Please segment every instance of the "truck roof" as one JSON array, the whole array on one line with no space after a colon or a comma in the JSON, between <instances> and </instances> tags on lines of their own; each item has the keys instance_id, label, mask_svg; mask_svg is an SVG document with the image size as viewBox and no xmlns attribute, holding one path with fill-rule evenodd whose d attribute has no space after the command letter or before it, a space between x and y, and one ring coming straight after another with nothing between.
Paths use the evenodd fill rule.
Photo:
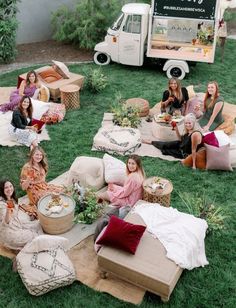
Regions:
<instances>
[{"instance_id":1,"label":"truck roof","mask_svg":"<svg viewBox=\"0 0 236 308\"><path fill-rule=\"evenodd\" d=\"M141 3L131 3L124 5L122 8L122 12L128 14L133 14L144 15L148 14L150 9L150 5Z\"/></svg>"}]
</instances>

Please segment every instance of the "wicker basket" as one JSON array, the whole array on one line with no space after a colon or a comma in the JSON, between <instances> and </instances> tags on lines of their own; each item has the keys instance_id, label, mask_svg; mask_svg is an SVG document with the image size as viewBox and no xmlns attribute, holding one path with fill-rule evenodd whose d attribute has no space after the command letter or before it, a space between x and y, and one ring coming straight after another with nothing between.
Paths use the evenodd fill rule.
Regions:
<instances>
[{"instance_id":1,"label":"wicker basket","mask_svg":"<svg viewBox=\"0 0 236 308\"><path fill-rule=\"evenodd\" d=\"M158 189L154 191L152 189L150 186L154 182L157 177L153 177L146 179L143 184L143 189L144 191L143 196L143 200L153 203L158 203L166 207L170 207L171 193L173 189L173 186L171 182L165 179L161 179L161 181L165 181L166 183L165 187L162 190Z\"/></svg>"},{"instance_id":2,"label":"wicker basket","mask_svg":"<svg viewBox=\"0 0 236 308\"><path fill-rule=\"evenodd\" d=\"M49 217L45 208L51 199L51 194L48 194L41 198L38 203L38 217L41 225L44 231L45 232L49 234L60 234L64 233L68 231L72 228L73 224L74 213L75 205L75 201L70 197L64 194L60 194L60 196L64 204L65 204L69 205L60 212L62 213L56 214L51 214Z\"/></svg>"}]
</instances>

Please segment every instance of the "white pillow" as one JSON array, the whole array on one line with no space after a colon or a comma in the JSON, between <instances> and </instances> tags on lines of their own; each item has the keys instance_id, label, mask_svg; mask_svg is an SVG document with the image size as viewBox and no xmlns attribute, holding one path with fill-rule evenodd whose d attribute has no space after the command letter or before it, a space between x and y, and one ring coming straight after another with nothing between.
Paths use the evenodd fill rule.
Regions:
<instances>
[{"instance_id":1,"label":"white pillow","mask_svg":"<svg viewBox=\"0 0 236 308\"><path fill-rule=\"evenodd\" d=\"M126 173L126 164L120 160L116 158L115 158L108 154L104 154L103 159L105 171L105 179L106 183L113 183L119 185L123 185L127 176Z\"/></svg>"},{"instance_id":2,"label":"white pillow","mask_svg":"<svg viewBox=\"0 0 236 308\"><path fill-rule=\"evenodd\" d=\"M32 114L33 119L41 120L40 119L42 118L43 114L47 112L49 110L50 104L51 103L40 102L42 101L36 100L31 98L32 103L33 107L33 116Z\"/></svg>"},{"instance_id":3,"label":"white pillow","mask_svg":"<svg viewBox=\"0 0 236 308\"><path fill-rule=\"evenodd\" d=\"M46 240L51 243L52 248L47 247L47 248L39 252L27 252L27 249L23 248L17 256L16 258L17 264L17 269L22 280L29 293L36 296L41 295L59 287L71 284L76 278L75 271L73 265L68 256L67 256L63 247L64 239L59 238L58 245L54 245L53 240L54 236L48 236L50 239ZM42 245L42 237L40 236L34 240L36 243L37 239L41 242L39 246Z\"/></svg>"},{"instance_id":4,"label":"white pillow","mask_svg":"<svg viewBox=\"0 0 236 308\"><path fill-rule=\"evenodd\" d=\"M55 248L59 245L64 249L67 250L68 248L69 241L66 238L58 236L48 235L43 234L35 238L22 249L22 251L27 253L40 252L46 250L54 249Z\"/></svg>"},{"instance_id":5,"label":"white pillow","mask_svg":"<svg viewBox=\"0 0 236 308\"><path fill-rule=\"evenodd\" d=\"M229 136L226 134L225 134L223 130L215 130L214 132L217 139L219 143L219 147L224 146L231 143Z\"/></svg>"},{"instance_id":6,"label":"white pillow","mask_svg":"<svg viewBox=\"0 0 236 308\"><path fill-rule=\"evenodd\" d=\"M51 61L60 69L58 70L62 72L62 76L63 78L67 78L69 79L70 77L69 70L67 66L62 62L57 61L53 60Z\"/></svg>"}]
</instances>

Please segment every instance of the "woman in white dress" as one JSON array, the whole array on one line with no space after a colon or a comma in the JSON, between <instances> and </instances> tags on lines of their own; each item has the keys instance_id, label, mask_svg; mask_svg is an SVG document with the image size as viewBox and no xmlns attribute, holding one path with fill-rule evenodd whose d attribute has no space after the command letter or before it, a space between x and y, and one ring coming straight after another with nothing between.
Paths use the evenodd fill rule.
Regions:
<instances>
[{"instance_id":1,"label":"woman in white dress","mask_svg":"<svg viewBox=\"0 0 236 308\"><path fill-rule=\"evenodd\" d=\"M0 244L8 248L16 250L20 250L29 242L39 235L43 233L42 229L38 220L30 221L30 217L20 209L18 204L18 200L15 193L15 189L12 183L8 180L0 181Z\"/></svg>"},{"instance_id":2,"label":"woman in white dress","mask_svg":"<svg viewBox=\"0 0 236 308\"><path fill-rule=\"evenodd\" d=\"M13 111L12 119L11 124L9 128L9 134L14 137L17 141L18 142L32 148L38 145L37 130L36 126L32 126L32 115L33 109L32 105L31 98L27 96L23 96L19 103L18 107Z\"/></svg>"}]
</instances>

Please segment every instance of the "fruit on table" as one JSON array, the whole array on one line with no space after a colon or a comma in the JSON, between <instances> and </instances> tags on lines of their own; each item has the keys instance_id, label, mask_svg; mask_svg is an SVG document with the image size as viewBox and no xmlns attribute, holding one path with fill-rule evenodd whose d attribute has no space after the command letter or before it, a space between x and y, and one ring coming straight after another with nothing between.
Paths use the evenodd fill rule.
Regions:
<instances>
[{"instance_id":1,"label":"fruit on table","mask_svg":"<svg viewBox=\"0 0 236 308\"><path fill-rule=\"evenodd\" d=\"M164 116L163 119L164 121L169 122L171 121L172 117L172 116L168 114Z\"/></svg>"}]
</instances>

